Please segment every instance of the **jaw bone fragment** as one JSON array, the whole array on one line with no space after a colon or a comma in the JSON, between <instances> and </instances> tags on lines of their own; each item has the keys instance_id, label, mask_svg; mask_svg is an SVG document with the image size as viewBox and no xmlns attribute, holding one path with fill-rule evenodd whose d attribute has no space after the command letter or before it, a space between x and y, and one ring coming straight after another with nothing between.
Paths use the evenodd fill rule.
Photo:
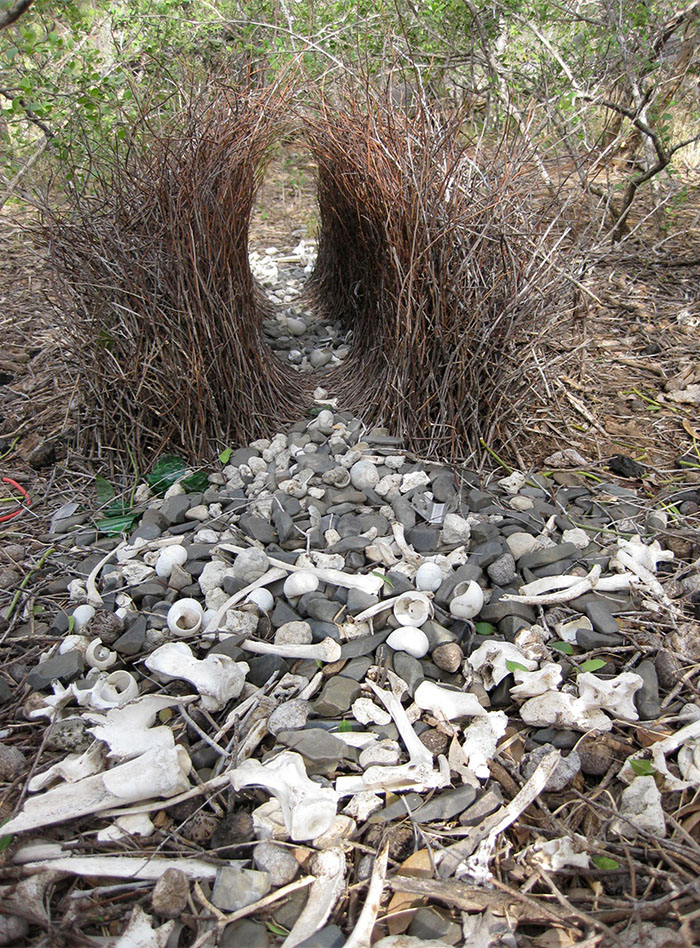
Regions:
<instances>
[{"instance_id":1,"label":"jaw bone fragment","mask_svg":"<svg viewBox=\"0 0 700 948\"><path fill-rule=\"evenodd\" d=\"M105 766L102 746L95 740L88 749L81 754L68 754L64 760L58 762L43 772L32 777L28 784L28 792L33 793L42 790L58 780L73 783L103 771Z\"/></svg>"},{"instance_id":2,"label":"jaw bone fragment","mask_svg":"<svg viewBox=\"0 0 700 948\"><path fill-rule=\"evenodd\" d=\"M145 663L149 670L163 675L169 680L173 678L184 679L192 683L200 694L204 708L211 711L221 710L230 699L238 697L242 690L249 667L245 662L238 663L225 654L208 654L205 659L199 660L195 658L189 646L183 642L170 642L159 647L146 659Z\"/></svg>"},{"instance_id":3,"label":"jaw bone fragment","mask_svg":"<svg viewBox=\"0 0 700 948\"><path fill-rule=\"evenodd\" d=\"M248 786L259 786L268 790L279 802L290 837L295 841L308 840L319 836L329 828L337 812L338 794L331 788L323 787L308 778L302 756L294 752L284 751L272 760L263 764L251 758L230 772L231 784L236 791Z\"/></svg>"},{"instance_id":4,"label":"jaw bone fragment","mask_svg":"<svg viewBox=\"0 0 700 948\"><path fill-rule=\"evenodd\" d=\"M5 833L14 833L62 822L84 815L156 797L169 797L189 789L188 774L192 763L183 747L165 748L157 747L138 757L102 773L87 777L74 783L61 785L35 797L28 798L21 812L2 827Z\"/></svg>"}]
</instances>

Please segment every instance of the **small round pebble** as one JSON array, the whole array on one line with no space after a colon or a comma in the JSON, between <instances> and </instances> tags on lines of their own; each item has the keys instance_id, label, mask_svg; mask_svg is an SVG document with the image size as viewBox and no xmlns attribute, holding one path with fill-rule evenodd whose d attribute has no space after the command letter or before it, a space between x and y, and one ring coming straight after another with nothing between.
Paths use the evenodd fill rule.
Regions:
<instances>
[{"instance_id":1,"label":"small round pebble","mask_svg":"<svg viewBox=\"0 0 700 948\"><path fill-rule=\"evenodd\" d=\"M299 864L289 849L270 841L266 840L256 845L253 851L253 859L256 869L267 872L270 876L270 882L273 889L289 884L296 876L299 870Z\"/></svg>"},{"instance_id":2,"label":"small round pebble","mask_svg":"<svg viewBox=\"0 0 700 948\"><path fill-rule=\"evenodd\" d=\"M451 739L445 734L433 728L420 732L419 738L426 748L435 756L446 753Z\"/></svg>"},{"instance_id":3,"label":"small round pebble","mask_svg":"<svg viewBox=\"0 0 700 948\"><path fill-rule=\"evenodd\" d=\"M297 730L305 727L312 706L309 701L297 698L286 702L275 708L268 719L267 725L269 733L275 736L282 730Z\"/></svg>"},{"instance_id":4,"label":"small round pebble","mask_svg":"<svg viewBox=\"0 0 700 948\"><path fill-rule=\"evenodd\" d=\"M583 773L592 776L602 776L607 772L614 759L613 752L609 745L594 738L586 738L579 744L577 749Z\"/></svg>"},{"instance_id":5,"label":"small round pebble","mask_svg":"<svg viewBox=\"0 0 700 948\"><path fill-rule=\"evenodd\" d=\"M152 895L152 906L154 913L163 918L178 918L186 908L189 895L189 882L185 873L178 869L168 868L160 877L154 887Z\"/></svg>"},{"instance_id":6,"label":"small round pebble","mask_svg":"<svg viewBox=\"0 0 700 948\"><path fill-rule=\"evenodd\" d=\"M308 622L300 621L291 621L284 624L276 631L274 641L276 645L307 645L312 643L313 639L312 628Z\"/></svg>"},{"instance_id":7,"label":"small round pebble","mask_svg":"<svg viewBox=\"0 0 700 948\"><path fill-rule=\"evenodd\" d=\"M8 783L13 781L23 773L26 768L26 759L23 753L17 748L13 746L0 743L0 782L4 783Z\"/></svg>"},{"instance_id":8,"label":"small round pebble","mask_svg":"<svg viewBox=\"0 0 700 948\"><path fill-rule=\"evenodd\" d=\"M437 667L449 673L453 673L459 670L464 659L463 651L457 643L446 643L436 647L432 653L432 660Z\"/></svg>"}]
</instances>

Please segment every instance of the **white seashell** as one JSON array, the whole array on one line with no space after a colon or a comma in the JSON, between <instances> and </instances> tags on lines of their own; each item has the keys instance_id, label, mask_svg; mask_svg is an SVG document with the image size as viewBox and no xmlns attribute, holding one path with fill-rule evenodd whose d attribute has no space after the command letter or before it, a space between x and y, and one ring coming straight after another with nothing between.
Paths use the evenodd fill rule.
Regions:
<instances>
[{"instance_id":1,"label":"white seashell","mask_svg":"<svg viewBox=\"0 0 700 948\"><path fill-rule=\"evenodd\" d=\"M95 638L89 643L85 653L85 658L88 665L93 668L104 670L113 666L118 661L118 656L116 652L111 650L105 646L99 638Z\"/></svg>"},{"instance_id":2,"label":"white seashell","mask_svg":"<svg viewBox=\"0 0 700 948\"><path fill-rule=\"evenodd\" d=\"M238 554L233 565L233 575L247 584L251 583L263 576L267 571L269 567L268 558L264 550L255 547L251 547L243 550Z\"/></svg>"},{"instance_id":3,"label":"white seashell","mask_svg":"<svg viewBox=\"0 0 700 948\"><path fill-rule=\"evenodd\" d=\"M429 641L425 633L420 628L409 626L403 626L394 630L387 638L386 643L389 647L397 651L403 651L416 658L420 658L427 654L429 647Z\"/></svg>"},{"instance_id":4,"label":"white seashell","mask_svg":"<svg viewBox=\"0 0 700 948\"><path fill-rule=\"evenodd\" d=\"M155 564L155 572L158 577L167 579L171 574L175 566L183 566L186 562L188 558L187 550L180 544L167 547L161 551Z\"/></svg>"},{"instance_id":5,"label":"white seashell","mask_svg":"<svg viewBox=\"0 0 700 948\"><path fill-rule=\"evenodd\" d=\"M454 596L450 603L450 613L457 618L462 619L470 619L475 617L482 609L484 602L484 597L482 589L476 581L469 581L458 583L454 590Z\"/></svg>"},{"instance_id":6,"label":"white seashell","mask_svg":"<svg viewBox=\"0 0 700 948\"><path fill-rule=\"evenodd\" d=\"M251 591L246 598L246 602L254 603L260 609L263 611L268 612L274 607L274 598L270 591L261 587Z\"/></svg>"},{"instance_id":7,"label":"white seashell","mask_svg":"<svg viewBox=\"0 0 700 948\"><path fill-rule=\"evenodd\" d=\"M59 654L63 654L69 651L76 650L82 652L84 656L89 644L89 639L85 636L76 634L66 635L59 645L58 652Z\"/></svg>"},{"instance_id":8,"label":"white seashell","mask_svg":"<svg viewBox=\"0 0 700 948\"><path fill-rule=\"evenodd\" d=\"M290 574L285 581L283 587L284 595L289 599L295 598L310 592L314 592L319 588L320 582L317 574L311 570L303 569Z\"/></svg>"},{"instance_id":9,"label":"white seashell","mask_svg":"<svg viewBox=\"0 0 700 948\"><path fill-rule=\"evenodd\" d=\"M80 634L87 624L95 615L95 609L93 606L84 604L76 607L72 613L72 617L74 621L74 631Z\"/></svg>"},{"instance_id":10,"label":"white seashell","mask_svg":"<svg viewBox=\"0 0 700 948\"><path fill-rule=\"evenodd\" d=\"M418 590L429 591L436 591L440 586L444 579L442 571L436 563L430 562L424 562L418 569L415 575L415 585Z\"/></svg>"},{"instance_id":11,"label":"white seashell","mask_svg":"<svg viewBox=\"0 0 700 948\"><path fill-rule=\"evenodd\" d=\"M380 477L376 465L371 461L363 459L354 463L350 469L350 477L352 484L357 490L361 491L366 488L373 489L379 481Z\"/></svg>"},{"instance_id":12,"label":"white seashell","mask_svg":"<svg viewBox=\"0 0 700 948\"><path fill-rule=\"evenodd\" d=\"M419 627L432 617L434 610L429 597L425 593L409 591L399 596L393 606L393 613L402 626Z\"/></svg>"},{"instance_id":13,"label":"white seashell","mask_svg":"<svg viewBox=\"0 0 700 948\"><path fill-rule=\"evenodd\" d=\"M203 613L203 608L197 600L190 598L184 598L174 603L170 608L167 614L167 626L174 635L188 635L197 633L202 625Z\"/></svg>"},{"instance_id":14,"label":"white seashell","mask_svg":"<svg viewBox=\"0 0 700 948\"><path fill-rule=\"evenodd\" d=\"M139 696L138 685L134 676L125 670L119 670L107 675L102 674L90 689L78 689L73 685L74 692L78 704L98 710L107 710L120 707Z\"/></svg>"}]
</instances>

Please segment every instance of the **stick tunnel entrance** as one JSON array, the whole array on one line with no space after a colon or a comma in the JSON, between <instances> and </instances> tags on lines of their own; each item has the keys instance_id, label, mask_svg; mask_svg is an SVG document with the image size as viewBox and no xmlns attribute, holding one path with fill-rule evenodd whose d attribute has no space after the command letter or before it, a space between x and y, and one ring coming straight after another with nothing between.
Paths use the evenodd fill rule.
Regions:
<instances>
[{"instance_id":1,"label":"stick tunnel entrance","mask_svg":"<svg viewBox=\"0 0 700 948\"><path fill-rule=\"evenodd\" d=\"M504 437L523 397L532 395L533 381L527 377L528 336L546 312L556 281L536 286L550 259L533 237L541 226L526 201L527 184L514 156L475 150L465 135L462 117L418 109L407 116L388 98L349 92L301 106L265 89L243 95L226 88L195 103L155 137L151 129L114 151L86 197L48 220L56 266L63 283L80 382L101 443L129 449L143 464L168 447L195 459L209 458L223 447L269 436L305 414L319 380L344 409L360 414L368 424L384 423L420 455L463 458L480 452L480 443ZM249 256L251 220L272 147L291 128L317 168L314 182L318 207L318 256L304 288L304 305L336 336L315 349L332 349L331 360L306 374L298 372L289 347L281 360L271 349L271 332L283 323L273 309ZM282 293L281 304L287 330L296 305Z\"/></svg>"}]
</instances>

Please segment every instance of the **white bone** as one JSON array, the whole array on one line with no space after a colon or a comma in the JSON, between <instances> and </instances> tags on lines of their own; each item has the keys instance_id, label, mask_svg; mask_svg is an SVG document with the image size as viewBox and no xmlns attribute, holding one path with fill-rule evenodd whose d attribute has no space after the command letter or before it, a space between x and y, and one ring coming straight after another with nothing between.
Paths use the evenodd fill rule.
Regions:
<instances>
[{"instance_id":1,"label":"white bone","mask_svg":"<svg viewBox=\"0 0 700 948\"><path fill-rule=\"evenodd\" d=\"M545 664L540 668L533 671L523 671L517 668L513 674L517 684L510 689L510 696L517 700L523 700L543 694L550 691L555 691L561 682L562 670L560 665L554 662Z\"/></svg>"},{"instance_id":2,"label":"white bone","mask_svg":"<svg viewBox=\"0 0 700 948\"><path fill-rule=\"evenodd\" d=\"M430 711L437 715L443 716L449 720L455 720L463 717L482 716L487 713L478 700L477 696L472 693L453 690L443 687L429 680L423 680L415 691L414 699L419 708Z\"/></svg>"},{"instance_id":3,"label":"white bone","mask_svg":"<svg viewBox=\"0 0 700 948\"><path fill-rule=\"evenodd\" d=\"M638 720L638 713L634 703L634 695L643 685L643 679L638 675L628 671L608 680L602 679L589 672L578 674L577 684L581 701L592 707L603 709L618 717L634 721Z\"/></svg>"},{"instance_id":4,"label":"white bone","mask_svg":"<svg viewBox=\"0 0 700 948\"><path fill-rule=\"evenodd\" d=\"M105 765L102 748L98 742L93 742L89 748L81 754L68 754L64 760L58 762L43 772L32 777L26 788L32 793L42 790L58 780L74 783L87 777L104 771Z\"/></svg>"},{"instance_id":5,"label":"white bone","mask_svg":"<svg viewBox=\"0 0 700 948\"><path fill-rule=\"evenodd\" d=\"M192 683L200 694L203 706L208 710L220 710L233 698L238 697L242 690L249 667L245 662L238 662L224 654L208 654L204 660L195 659L189 646L183 642L170 642L159 647L146 659L145 663L149 670L164 676L169 680L173 678L186 680Z\"/></svg>"},{"instance_id":6,"label":"white bone","mask_svg":"<svg viewBox=\"0 0 700 948\"><path fill-rule=\"evenodd\" d=\"M306 904L289 934L283 943L281 948L292 948L314 935L325 923L333 908L345 889L346 857L340 849L330 849L316 854L311 863L311 869L316 878L311 886Z\"/></svg>"},{"instance_id":7,"label":"white bone","mask_svg":"<svg viewBox=\"0 0 700 948\"><path fill-rule=\"evenodd\" d=\"M511 642L486 641L467 657L467 662L487 690L491 690L511 673L507 665L508 662L520 664L532 672L537 666L537 662L528 658Z\"/></svg>"},{"instance_id":8,"label":"white bone","mask_svg":"<svg viewBox=\"0 0 700 948\"><path fill-rule=\"evenodd\" d=\"M109 710L106 714L86 713L85 716L96 725L88 729L98 740L109 746L109 757L113 760L122 761L136 757L156 747L171 748L175 745L173 731L167 726L152 727L158 713L164 709L179 705L185 705L197 700L195 696L172 697L167 695L149 694L135 700L120 708Z\"/></svg>"},{"instance_id":9,"label":"white bone","mask_svg":"<svg viewBox=\"0 0 700 948\"><path fill-rule=\"evenodd\" d=\"M551 726L563 729L569 728L584 732L595 730L606 732L612 729L612 722L603 711L596 707L590 707L580 699L569 693L550 691L529 699L520 707L520 718L527 724L543 727Z\"/></svg>"},{"instance_id":10,"label":"white bone","mask_svg":"<svg viewBox=\"0 0 700 948\"><path fill-rule=\"evenodd\" d=\"M321 786L308 778L302 756L286 750L264 764L251 758L229 773L234 790L249 786L261 786L268 790L279 802L287 829L291 838L296 841L313 839L328 830L337 812L338 794L331 788Z\"/></svg>"},{"instance_id":11,"label":"white bone","mask_svg":"<svg viewBox=\"0 0 700 948\"><path fill-rule=\"evenodd\" d=\"M87 777L74 783L61 785L26 800L22 811L3 827L5 833L15 833L63 822L113 807L157 797L170 797L189 788L187 777L191 764L184 748L159 748L102 773Z\"/></svg>"},{"instance_id":12,"label":"white bone","mask_svg":"<svg viewBox=\"0 0 700 948\"><path fill-rule=\"evenodd\" d=\"M51 869L75 875L92 877L118 878L157 881L168 868L180 869L189 879L215 880L218 866L202 859L182 858L168 858L150 855L144 856L98 855L62 855L60 845L52 855L44 855L45 845L28 844L17 851L13 858L14 862L36 871Z\"/></svg>"},{"instance_id":13,"label":"white bone","mask_svg":"<svg viewBox=\"0 0 700 948\"><path fill-rule=\"evenodd\" d=\"M283 657L316 660L329 663L338 661L341 656L341 648L340 644L328 636L319 643L307 644L281 644L257 642L247 639L240 643L240 647L253 653L276 655Z\"/></svg>"},{"instance_id":14,"label":"white bone","mask_svg":"<svg viewBox=\"0 0 700 948\"><path fill-rule=\"evenodd\" d=\"M490 773L488 762L495 757L498 741L505 733L508 723L507 716L504 711L492 711L481 717L476 718L464 731L465 742L462 746L469 767L479 780L489 779Z\"/></svg>"},{"instance_id":15,"label":"white bone","mask_svg":"<svg viewBox=\"0 0 700 948\"><path fill-rule=\"evenodd\" d=\"M119 545L106 554L96 565L87 577L85 586L88 603L93 606L99 606L103 605L103 600L97 589L96 580L101 570L106 564L111 559L127 546L127 541L122 541Z\"/></svg>"}]
</instances>

